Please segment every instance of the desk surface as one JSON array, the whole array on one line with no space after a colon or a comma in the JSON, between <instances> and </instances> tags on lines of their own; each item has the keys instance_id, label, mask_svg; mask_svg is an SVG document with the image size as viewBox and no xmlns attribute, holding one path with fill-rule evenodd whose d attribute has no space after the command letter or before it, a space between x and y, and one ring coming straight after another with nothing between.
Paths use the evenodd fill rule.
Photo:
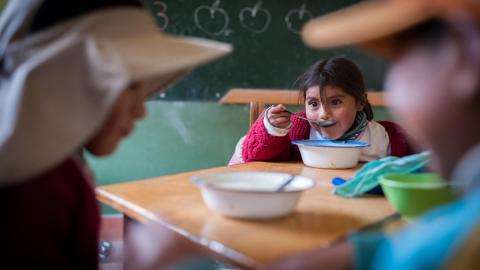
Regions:
<instances>
[{"instance_id":1,"label":"desk surface","mask_svg":"<svg viewBox=\"0 0 480 270\"><path fill-rule=\"evenodd\" d=\"M284 256L321 246L327 246L348 233L392 215L395 211L383 197L371 196L361 198L349 199L338 197L331 194L332 187L329 181L336 176L347 178L353 175L357 168L348 170L330 170L310 168L298 163L253 162L245 164L215 168L113 185L98 187L96 191L98 200L122 212L129 217L141 222L156 221L183 235L222 258L248 268L252 268L275 261ZM203 203L199 189L190 180L190 176L195 174L228 171L264 171L285 172L302 175L315 179L317 185L303 194L294 212L287 217L266 221L235 220L223 217L208 209Z\"/></svg>"}]
</instances>

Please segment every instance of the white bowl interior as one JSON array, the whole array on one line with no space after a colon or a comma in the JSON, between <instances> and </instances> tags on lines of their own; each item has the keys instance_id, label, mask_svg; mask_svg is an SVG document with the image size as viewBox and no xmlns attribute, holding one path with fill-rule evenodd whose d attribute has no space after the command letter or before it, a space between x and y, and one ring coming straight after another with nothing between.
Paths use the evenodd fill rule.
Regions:
<instances>
[{"instance_id":1,"label":"white bowl interior","mask_svg":"<svg viewBox=\"0 0 480 270\"><path fill-rule=\"evenodd\" d=\"M284 173L262 172L231 172L227 173L221 173L197 175L192 177L194 182L199 185L215 189L248 192L274 192L286 181L290 178L290 174ZM300 191L308 189L314 186L314 181L306 177L300 176L297 175L291 183L284 188L284 192Z\"/></svg>"}]
</instances>

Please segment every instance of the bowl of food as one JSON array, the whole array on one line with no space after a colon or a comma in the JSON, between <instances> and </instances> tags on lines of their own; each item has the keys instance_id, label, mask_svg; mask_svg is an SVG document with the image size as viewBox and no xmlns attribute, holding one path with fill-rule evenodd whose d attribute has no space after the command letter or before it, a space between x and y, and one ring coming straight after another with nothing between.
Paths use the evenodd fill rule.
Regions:
<instances>
[{"instance_id":1,"label":"bowl of food","mask_svg":"<svg viewBox=\"0 0 480 270\"><path fill-rule=\"evenodd\" d=\"M291 142L298 146L301 154L302 159L305 165L318 168L338 169L342 169L355 167L358 163L361 151L364 147L368 147L370 145L364 142L329 140L300 140Z\"/></svg>"},{"instance_id":2,"label":"bowl of food","mask_svg":"<svg viewBox=\"0 0 480 270\"><path fill-rule=\"evenodd\" d=\"M315 181L307 177L285 173L265 172L228 172L222 173L201 174L192 176L193 183L200 187L201 193L205 204L211 209L225 216L236 218L249 219L266 219L282 217L293 211L303 191L311 188L315 185ZM288 182L286 186L283 185Z\"/></svg>"},{"instance_id":3,"label":"bowl of food","mask_svg":"<svg viewBox=\"0 0 480 270\"><path fill-rule=\"evenodd\" d=\"M412 219L436 207L454 200L458 197L458 192L451 185L435 174L429 173L414 173L410 174L396 174L384 175L380 177L380 184L387 198L394 208L407 220Z\"/></svg>"}]
</instances>

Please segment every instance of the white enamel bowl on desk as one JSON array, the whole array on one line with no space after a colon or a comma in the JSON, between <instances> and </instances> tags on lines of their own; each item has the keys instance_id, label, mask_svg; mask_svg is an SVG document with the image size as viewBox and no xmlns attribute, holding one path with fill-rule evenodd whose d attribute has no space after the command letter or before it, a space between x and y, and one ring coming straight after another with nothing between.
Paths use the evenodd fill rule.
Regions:
<instances>
[{"instance_id":1,"label":"white enamel bowl on desk","mask_svg":"<svg viewBox=\"0 0 480 270\"><path fill-rule=\"evenodd\" d=\"M301 140L291 142L298 146L301 154L302 159L305 165L318 168L335 169L343 169L355 167L358 163L361 151L364 147L368 147L370 145L364 142L348 141L322 140Z\"/></svg>"},{"instance_id":2,"label":"white enamel bowl on desk","mask_svg":"<svg viewBox=\"0 0 480 270\"><path fill-rule=\"evenodd\" d=\"M206 205L211 209L225 216L236 218L249 219L267 219L281 217L290 213L295 207L303 191L313 187L315 184L314 180L303 176L297 176L287 185L283 191L276 191L281 185L291 178L291 174L284 173L264 172L231 172L225 173L204 174L192 176L192 181L200 187L203 199Z\"/></svg>"}]
</instances>

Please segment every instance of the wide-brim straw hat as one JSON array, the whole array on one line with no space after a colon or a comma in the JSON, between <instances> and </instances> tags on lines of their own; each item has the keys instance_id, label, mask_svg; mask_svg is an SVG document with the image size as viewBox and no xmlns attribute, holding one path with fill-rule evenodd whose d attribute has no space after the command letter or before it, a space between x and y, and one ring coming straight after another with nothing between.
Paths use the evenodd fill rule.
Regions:
<instances>
[{"instance_id":1,"label":"wide-brim straw hat","mask_svg":"<svg viewBox=\"0 0 480 270\"><path fill-rule=\"evenodd\" d=\"M480 1L458 0L374 0L363 2L319 17L308 22L302 30L302 38L307 45L316 48L325 48L355 44L369 48L382 55L389 57L394 57L400 53L404 44L399 42L400 34L406 30L434 18L449 20L461 17L480 18Z\"/></svg>"},{"instance_id":2,"label":"wide-brim straw hat","mask_svg":"<svg viewBox=\"0 0 480 270\"><path fill-rule=\"evenodd\" d=\"M178 37L162 33L147 10L135 7L110 7L95 10L55 24L36 32L28 32L37 7L42 1L35 0L9 1L0 20L0 187L25 181L54 167L74 152L79 151L104 124L120 94L134 83L141 82L149 87L151 95L165 88L197 66L228 54L233 49L229 44L197 38Z\"/></svg>"}]
</instances>

